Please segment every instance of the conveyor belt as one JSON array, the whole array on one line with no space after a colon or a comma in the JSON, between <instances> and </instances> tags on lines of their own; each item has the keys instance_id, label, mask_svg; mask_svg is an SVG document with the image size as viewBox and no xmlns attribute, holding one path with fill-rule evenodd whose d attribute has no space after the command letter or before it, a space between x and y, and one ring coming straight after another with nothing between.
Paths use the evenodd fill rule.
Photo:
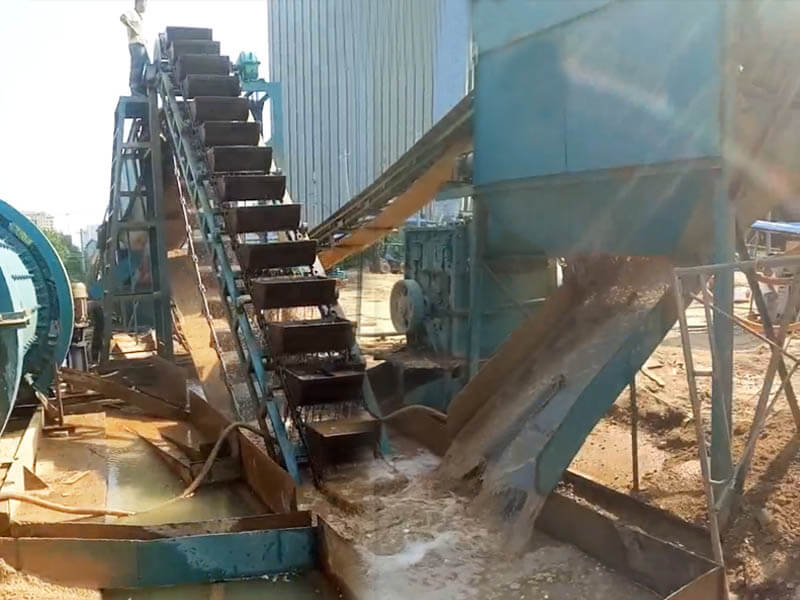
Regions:
<instances>
[{"instance_id":1,"label":"conveyor belt","mask_svg":"<svg viewBox=\"0 0 800 600\"><path fill-rule=\"evenodd\" d=\"M451 180L457 158L472 148L473 95L469 94L463 99L375 181L327 219L311 231L310 235L326 247L319 253L323 268L329 268L350 256L361 252L397 228L433 199L444 184Z\"/></svg>"},{"instance_id":2,"label":"conveyor belt","mask_svg":"<svg viewBox=\"0 0 800 600\"><path fill-rule=\"evenodd\" d=\"M317 267L317 242L299 233L300 206L283 203L286 177L271 172L271 149L259 145L260 125L249 119L247 102L241 97L238 77L231 73L231 62L220 51L210 29L169 27L159 40L157 88L162 100L167 139L177 166L187 227L192 230L191 259L211 272L196 271L206 316L221 363L233 346L248 374L244 378L253 397L256 414L243 414L244 418L268 417L272 448L296 480L299 476L295 455L305 450L316 479L334 458L348 456L359 448L376 446L380 435L380 422L372 413L378 414L350 322L337 313L335 283ZM226 373L228 391L241 387L242 373ZM313 320L294 317L309 306L318 314ZM230 329L213 325L226 315ZM201 258L195 248L204 248L211 257ZM238 412L250 413L249 408L239 401Z\"/></svg>"}]
</instances>

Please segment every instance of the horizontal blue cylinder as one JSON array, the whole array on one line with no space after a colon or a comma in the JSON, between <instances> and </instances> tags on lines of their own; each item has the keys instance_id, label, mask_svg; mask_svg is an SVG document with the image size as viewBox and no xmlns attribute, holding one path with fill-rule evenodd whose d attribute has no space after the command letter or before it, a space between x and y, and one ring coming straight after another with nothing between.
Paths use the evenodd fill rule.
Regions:
<instances>
[{"instance_id":1,"label":"horizontal blue cylinder","mask_svg":"<svg viewBox=\"0 0 800 600\"><path fill-rule=\"evenodd\" d=\"M46 237L33 223L10 205L0 200L0 367L0 434L4 428L19 393L21 380L28 374L33 388L45 393L52 382L56 364L63 362L68 351L73 327L73 305L69 280L63 265L55 250ZM33 393L28 385L25 393Z\"/></svg>"}]
</instances>

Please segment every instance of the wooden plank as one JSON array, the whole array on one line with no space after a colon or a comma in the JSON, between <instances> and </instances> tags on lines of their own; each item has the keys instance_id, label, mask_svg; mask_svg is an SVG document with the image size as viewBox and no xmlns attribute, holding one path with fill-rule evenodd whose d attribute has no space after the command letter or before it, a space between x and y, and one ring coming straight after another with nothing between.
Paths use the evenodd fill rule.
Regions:
<instances>
[{"instance_id":1,"label":"wooden plank","mask_svg":"<svg viewBox=\"0 0 800 600\"><path fill-rule=\"evenodd\" d=\"M85 372L67 368L63 368L61 372L62 380L68 383L97 391L110 398L119 399L139 408L144 412L153 416L173 420L180 420L186 417L186 412L167 403L160 399L130 388L115 381Z\"/></svg>"},{"instance_id":2,"label":"wooden plank","mask_svg":"<svg viewBox=\"0 0 800 600\"><path fill-rule=\"evenodd\" d=\"M52 502L74 506L105 506L107 497L108 465L107 447L103 442L106 430L106 417L104 412L81 415L69 415L65 417L65 424L75 427L74 435L69 438L44 436L38 441L35 473L49 486L46 490L36 493L38 497ZM75 516L27 503L21 503L13 515L13 521L35 521L39 522L73 520Z\"/></svg>"},{"instance_id":3,"label":"wooden plank","mask_svg":"<svg viewBox=\"0 0 800 600\"><path fill-rule=\"evenodd\" d=\"M14 452L12 461L8 468L1 491L23 493L25 492L25 469L34 470L37 450L43 423L43 414L42 409L37 409L23 433L18 445ZM0 503L0 529L7 529L20 505L19 501L10 500Z\"/></svg>"},{"instance_id":4,"label":"wooden plank","mask_svg":"<svg viewBox=\"0 0 800 600\"><path fill-rule=\"evenodd\" d=\"M22 439L28 427L12 431L6 431L0 438L0 490L4 486L19 446ZM0 535L8 531L10 524L10 501L0 503Z\"/></svg>"},{"instance_id":5,"label":"wooden plank","mask_svg":"<svg viewBox=\"0 0 800 600\"><path fill-rule=\"evenodd\" d=\"M27 428L27 427L12 431L6 430L0 438L0 464L11 463L15 456L21 440Z\"/></svg>"},{"instance_id":6,"label":"wooden plank","mask_svg":"<svg viewBox=\"0 0 800 600\"><path fill-rule=\"evenodd\" d=\"M200 535L276 529L285 529L312 526L311 513L307 511L297 511L292 513L258 515L241 517L235 517L193 522L183 522L153 525L133 525L112 523L64 522L49 523L15 522L11 524L11 537L98 539L112 539L143 540Z\"/></svg>"},{"instance_id":7,"label":"wooden plank","mask_svg":"<svg viewBox=\"0 0 800 600\"><path fill-rule=\"evenodd\" d=\"M14 455L14 461L30 469L34 469L36 458L36 452L41 435L43 423L43 414L41 409L37 409L25 431Z\"/></svg>"}]
</instances>

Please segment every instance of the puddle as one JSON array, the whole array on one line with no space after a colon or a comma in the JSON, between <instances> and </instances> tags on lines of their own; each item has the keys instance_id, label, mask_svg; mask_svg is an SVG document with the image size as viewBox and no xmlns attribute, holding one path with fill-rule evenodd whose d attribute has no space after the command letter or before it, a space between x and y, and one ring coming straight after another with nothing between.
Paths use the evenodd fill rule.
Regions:
<instances>
[{"instance_id":1,"label":"puddle","mask_svg":"<svg viewBox=\"0 0 800 600\"><path fill-rule=\"evenodd\" d=\"M200 521L265 513L265 509L244 483L203 486L193 497L163 505L177 496L185 489L185 483L172 472L143 440L106 439L107 469L107 507L146 512L119 519L109 517L106 521L119 523L149 525L187 521Z\"/></svg>"},{"instance_id":2,"label":"puddle","mask_svg":"<svg viewBox=\"0 0 800 600\"><path fill-rule=\"evenodd\" d=\"M301 574L289 574L267 577L262 579L202 585L186 585L164 588L155 588L132 590L112 590L103 592L103 600L256 600L318 600L339 598L338 593L334 592L322 574L318 572L310 572Z\"/></svg>"},{"instance_id":3,"label":"puddle","mask_svg":"<svg viewBox=\"0 0 800 600\"><path fill-rule=\"evenodd\" d=\"M161 460L144 440L107 437L103 442L107 459L107 506L145 512L120 519L109 517L108 522L146 525L205 520L260 514L268 512L244 483L228 483L203 487L190 498L166 504L185 490L185 485ZM339 598L321 572L310 572L298 574L286 574L251 580L201 585L184 585L169 587L103 591L103 598L111 600L249 600L314 600Z\"/></svg>"}]
</instances>

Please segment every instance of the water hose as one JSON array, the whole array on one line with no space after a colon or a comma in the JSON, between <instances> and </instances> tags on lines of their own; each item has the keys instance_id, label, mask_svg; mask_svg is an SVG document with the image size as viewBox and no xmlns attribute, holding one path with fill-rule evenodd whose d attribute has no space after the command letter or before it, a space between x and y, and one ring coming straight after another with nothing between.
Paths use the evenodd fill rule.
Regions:
<instances>
[{"instance_id":1,"label":"water hose","mask_svg":"<svg viewBox=\"0 0 800 600\"><path fill-rule=\"evenodd\" d=\"M88 516L103 516L108 515L121 517L134 515L134 513L130 511L110 509L105 509L93 507L76 507L63 505L55 503L30 495L13 492L4 492L0 494L0 501L12 500L36 505L51 510L64 513Z\"/></svg>"}]
</instances>

